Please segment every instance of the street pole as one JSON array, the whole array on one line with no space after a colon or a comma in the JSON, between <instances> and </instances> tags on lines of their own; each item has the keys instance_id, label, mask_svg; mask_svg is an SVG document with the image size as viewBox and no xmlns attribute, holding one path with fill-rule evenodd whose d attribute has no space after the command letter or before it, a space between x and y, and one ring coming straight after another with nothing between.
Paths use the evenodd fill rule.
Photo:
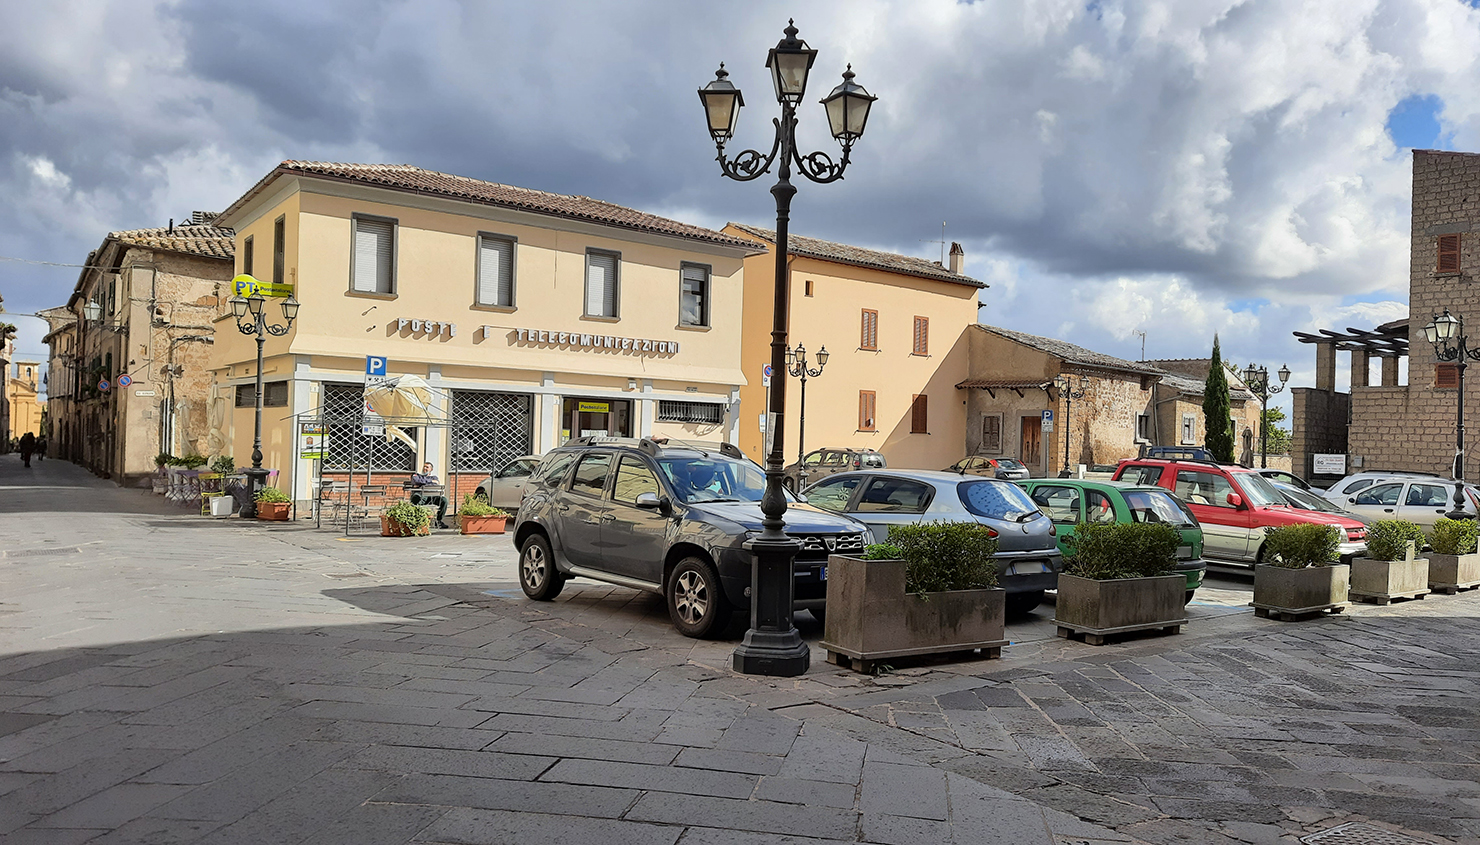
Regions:
<instances>
[{"instance_id":1,"label":"street pole","mask_svg":"<svg viewBox=\"0 0 1480 845\"><path fill-rule=\"evenodd\" d=\"M1271 385L1268 368L1250 363L1242 374L1245 385L1261 403L1260 428L1260 468L1267 468L1267 442L1268 428L1267 405L1269 398L1283 390L1290 377L1291 373L1287 365L1282 366L1278 373L1281 382L1277 385Z\"/></svg>"},{"instance_id":2,"label":"street pole","mask_svg":"<svg viewBox=\"0 0 1480 845\"><path fill-rule=\"evenodd\" d=\"M1084 397L1087 391L1088 377L1082 374L1079 377L1079 390L1073 390L1072 381L1067 375L1062 373L1054 378L1054 385L1065 399L1065 415L1061 426L1064 438L1064 460L1059 477L1064 478L1072 477L1069 469L1071 428L1070 423L1070 417L1072 406L1072 400Z\"/></svg>"},{"instance_id":3,"label":"street pole","mask_svg":"<svg viewBox=\"0 0 1480 845\"><path fill-rule=\"evenodd\" d=\"M809 378L820 377L830 356L824 345L817 353L817 368L813 369L808 366L807 353L805 346L799 343L795 350L787 350L787 368L786 372L800 381L799 437L798 442L798 463L801 464L805 451L805 432L806 386Z\"/></svg>"},{"instance_id":4,"label":"street pole","mask_svg":"<svg viewBox=\"0 0 1480 845\"><path fill-rule=\"evenodd\" d=\"M248 480L248 500L241 512L243 518L254 518L256 514L256 495L262 488L269 471L262 467L261 435L263 402L263 367L265 339L267 335L282 336L288 333L298 313L299 304L291 294L280 304L287 323L281 325L267 323L263 309L265 299L259 291L246 298L235 296L229 301L240 333L256 337L256 355L254 437L251 468L243 470ZM246 276L254 291L260 290L261 282ZM250 314L251 321L244 323L242 318Z\"/></svg>"}]
</instances>

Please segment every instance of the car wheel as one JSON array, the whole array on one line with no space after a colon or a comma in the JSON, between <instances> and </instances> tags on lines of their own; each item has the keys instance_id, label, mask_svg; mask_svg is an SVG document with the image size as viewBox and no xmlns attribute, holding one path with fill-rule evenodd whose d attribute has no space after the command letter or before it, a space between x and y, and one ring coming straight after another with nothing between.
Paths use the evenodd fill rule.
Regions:
<instances>
[{"instance_id":1,"label":"car wheel","mask_svg":"<svg viewBox=\"0 0 1480 845\"><path fill-rule=\"evenodd\" d=\"M1027 614L1038 606L1044 600L1044 590L1017 593L1009 593L1005 598L1005 611L1007 616L1019 616Z\"/></svg>"},{"instance_id":2,"label":"car wheel","mask_svg":"<svg viewBox=\"0 0 1480 845\"><path fill-rule=\"evenodd\" d=\"M710 562L697 556L684 559L675 567L670 575L665 593L670 616L676 628L687 637L706 638L718 635L728 623L732 613L716 570Z\"/></svg>"},{"instance_id":3,"label":"car wheel","mask_svg":"<svg viewBox=\"0 0 1480 845\"><path fill-rule=\"evenodd\" d=\"M521 586L526 595L532 599L540 601L551 601L562 591L566 578L556 568L552 552L548 540L541 534L536 533L527 538L522 546L519 562L519 575Z\"/></svg>"},{"instance_id":4,"label":"car wheel","mask_svg":"<svg viewBox=\"0 0 1480 845\"><path fill-rule=\"evenodd\" d=\"M1187 590L1185 593L1184 602L1184 606L1190 603L1194 596L1196 590Z\"/></svg>"},{"instance_id":5,"label":"car wheel","mask_svg":"<svg viewBox=\"0 0 1480 845\"><path fill-rule=\"evenodd\" d=\"M825 607L815 607L813 608L809 608L808 611L818 623L825 625L826 613Z\"/></svg>"}]
</instances>

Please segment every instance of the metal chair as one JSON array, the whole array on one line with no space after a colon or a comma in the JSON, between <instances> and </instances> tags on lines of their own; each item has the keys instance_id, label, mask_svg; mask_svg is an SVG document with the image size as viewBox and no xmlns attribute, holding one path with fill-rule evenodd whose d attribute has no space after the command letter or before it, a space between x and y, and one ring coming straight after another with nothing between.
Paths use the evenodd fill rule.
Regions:
<instances>
[{"instance_id":1,"label":"metal chair","mask_svg":"<svg viewBox=\"0 0 1480 845\"><path fill-rule=\"evenodd\" d=\"M375 521L379 520L381 508L377 507L372 511L370 503L372 498L378 498L384 500L388 492L388 486L383 485L362 485L357 488L357 492L362 496L363 505L350 507L350 519L360 526L372 520L372 513Z\"/></svg>"},{"instance_id":2,"label":"metal chair","mask_svg":"<svg viewBox=\"0 0 1480 845\"><path fill-rule=\"evenodd\" d=\"M330 480L325 480L320 487L315 501L321 515L326 505L329 509L328 518L332 521L337 520L345 508L349 506L348 497L349 488L348 481Z\"/></svg>"}]
</instances>

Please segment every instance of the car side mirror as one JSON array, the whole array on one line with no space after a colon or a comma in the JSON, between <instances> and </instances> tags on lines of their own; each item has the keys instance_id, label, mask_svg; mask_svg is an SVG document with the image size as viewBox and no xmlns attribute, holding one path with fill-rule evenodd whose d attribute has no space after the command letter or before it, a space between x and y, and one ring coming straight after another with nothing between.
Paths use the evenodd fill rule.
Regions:
<instances>
[{"instance_id":1,"label":"car side mirror","mask_svg":"<svg viewBox=\"0 0 1480 845\"><path fill-rule=\"evenodd\" d=\"M1244 501L1240 494L1236 493L1228 493L1226 499L1227 503L1231 506L1237 508L1242 509L1244 505Z\"/></svg>"},{"instance_id":2,"label":"car side mirror","mask_svg":"<svg viewBox=\"0 0 1480 845\"><path fill-rule=\"evenodd\" d=\"M635 504L638 508L654 510L663 510L665 506L665 500L656 493L652 492L643 492L638 494L635 500Z\"/></svg>"}]
</instances>

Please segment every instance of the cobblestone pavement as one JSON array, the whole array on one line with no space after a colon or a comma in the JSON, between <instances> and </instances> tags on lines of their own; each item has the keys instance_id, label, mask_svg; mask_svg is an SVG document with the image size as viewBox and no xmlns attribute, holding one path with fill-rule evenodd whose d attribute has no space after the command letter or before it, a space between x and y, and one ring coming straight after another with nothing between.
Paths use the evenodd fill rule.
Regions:
<instances>
[{"instance_id":1,"label":"cobblestone pavement","mask_svg":"<svg viewBox=\"0 0 1480 845\"><path fill-rule=\"evenodd\" d=\"M518 591L508 541L443 533L417 540L349 537L305 527L208 520L141 491L122 490L55 459L23 471L14 456L0 459L0 837L8 843L571 843L972 842L1055 843L1286 842L1351 821L1404 837L1346 842L1480 842L1480 743L1474 725L1480 592L1350 611L1350 617L1281 624L1248 613L1248 579L1216 579L1193 606L1185 633L1092 647L1055 638L1048 607L1012 629L1002 660L904 665L877 679L840 670L820 660L799 680L740 677L726 668L735 639L699 643L674 633L658 598L578 580L554 604L533 604ZM821 633L806 613L797 616L809 640Z\"/></svg>"}]
</instances>

